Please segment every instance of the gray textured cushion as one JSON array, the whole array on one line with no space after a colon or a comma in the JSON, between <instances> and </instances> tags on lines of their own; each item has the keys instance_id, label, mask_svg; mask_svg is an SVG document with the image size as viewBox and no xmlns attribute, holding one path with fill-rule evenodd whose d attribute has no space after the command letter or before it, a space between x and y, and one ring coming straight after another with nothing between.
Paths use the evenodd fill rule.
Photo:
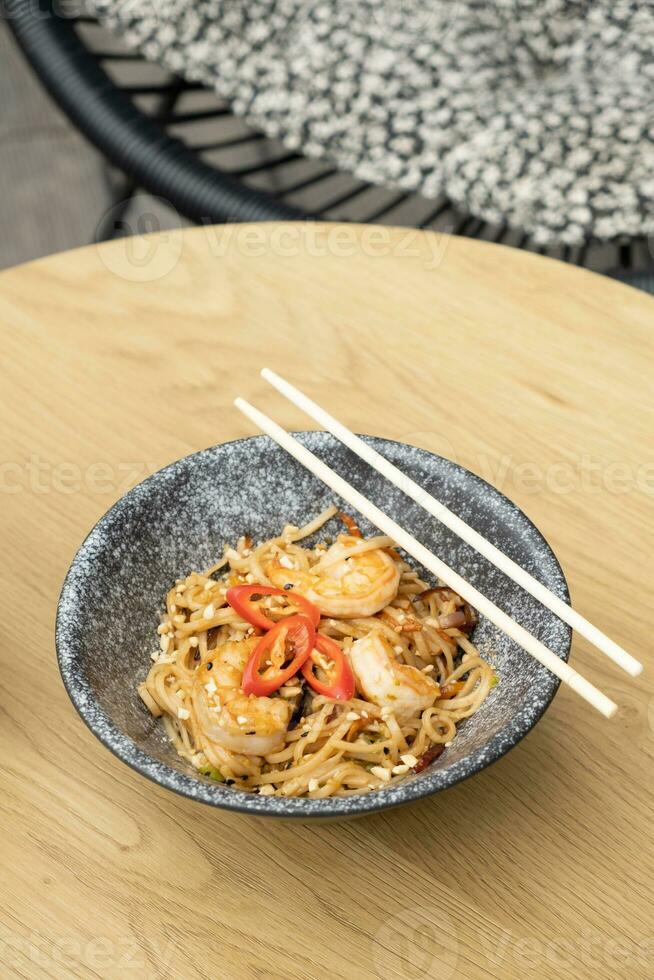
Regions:
<instances>
[{"instance_id":1,"label":"gray textured cushion","mask_svg":"<svg viewBox=\"0 0 654 980\"><path fill-rule=\"evenodd\" d=\"M417 190L432 198L443 192L466 211L494 223L506 222L529 232L538 243L580 243L592 237L608 241L619 234L634 236L654 232L654 9L649 2L594 0L372 0L154 0L88 0L89 7L145 56L212 87L252 124L310 157L323 157L366 180Z\"/></svg>"}]
</instances>

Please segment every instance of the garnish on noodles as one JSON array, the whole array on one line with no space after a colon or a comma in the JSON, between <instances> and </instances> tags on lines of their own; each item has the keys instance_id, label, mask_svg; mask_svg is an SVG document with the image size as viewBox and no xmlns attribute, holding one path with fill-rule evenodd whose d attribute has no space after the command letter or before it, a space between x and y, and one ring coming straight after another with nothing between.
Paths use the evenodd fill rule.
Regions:
<instances>
[{"instance_id":1,"label":"garnish on noodles","mask_svg":"<svg viewBox=\"0 0 654 980\"><path fill-rule=\"evenodd\" d=\"M167 596L154 663L138 692L152 714L161 718L176 750L203 776L263 795L323 797L349 795L378 789L427 767L454 740L458 723L478 711L497 679L469 637L478 617L472 608L447 586L429 587L395 549L392 539L381 535L365 538L353 518L330 507L302 529L288 524L279 536L257 545L244 536L210 570L178 580ZM300 545L338 514L346 529L330 544Z\"/></svg>"}]
</instances>

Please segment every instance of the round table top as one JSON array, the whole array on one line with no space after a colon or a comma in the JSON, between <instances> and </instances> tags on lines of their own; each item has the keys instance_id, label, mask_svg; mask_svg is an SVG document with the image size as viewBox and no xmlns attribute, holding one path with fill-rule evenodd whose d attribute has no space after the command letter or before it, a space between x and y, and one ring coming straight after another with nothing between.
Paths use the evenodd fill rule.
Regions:
<instances>
[{"instance_id":1,"label":"round table top","mask_svg":"<svg viewBox=\"0 0 654 980\"><path fill-rule=\"evenodd\" d=\"M653 573L654 299L599 276L505 247L401 229L308 224L200 228L90 247L9 270L0 276L3 448L1 466L5 667L2 699L4 924L0 960L20 976L133 976L391 978L645 977L654 973L652 789L654 734L650 608ZM565 689L528 739L489 769L431 800L346 824L300 825L255 820L199 806L149 783L111 756L80 722L60 682L52 641L58 592L74 552L93 523L131 485L179 456L253 431L231 402L240 393L290 428L306 428L306 420L261 380L257 371L267 364L304 388L354 430L407 441L451 457L498 485L534 519L560 556L577 608L646 663L646 673L635 683L579 640L573 646L573 663L622 706L610 724Z\"/></svg>"}]
</instances>

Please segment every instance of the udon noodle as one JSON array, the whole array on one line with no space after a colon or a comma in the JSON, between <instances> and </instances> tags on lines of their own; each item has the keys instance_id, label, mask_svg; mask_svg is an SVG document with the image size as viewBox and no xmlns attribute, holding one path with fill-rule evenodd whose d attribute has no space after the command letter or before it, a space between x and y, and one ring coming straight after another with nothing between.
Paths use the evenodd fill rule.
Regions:
<instances>
[{"instance_id":1,"label":"udon noodle","mask_svg":"<svg viewBox=\"0 0 654 980\"><path fill-rule=\"evenodd\" d=\"M473 610L448 587L427 585L384 535L364 539L352 518L331 507L305 527L285 526L280 536L256 545L244 536L211 569L179 579L167 594L154 661L138 693L152 714L161 718L174 748L201 774L238 788L266 795L322 797L350 795L378 789L425 768L456 737L457 724L477 711L495 682L495 674L469 637L477 618ZM299 544L339 515L346 528L332 543ZM293 656L305 656L303 629L312 632L311 613L315 612L314 646L302 669L293 671ZM230 597L246 593L250 597L244 606ZM290 625L300 619L300 633L293 633ZM271 594L257 593L257 585Z\"/></svg>"}]
</instances>

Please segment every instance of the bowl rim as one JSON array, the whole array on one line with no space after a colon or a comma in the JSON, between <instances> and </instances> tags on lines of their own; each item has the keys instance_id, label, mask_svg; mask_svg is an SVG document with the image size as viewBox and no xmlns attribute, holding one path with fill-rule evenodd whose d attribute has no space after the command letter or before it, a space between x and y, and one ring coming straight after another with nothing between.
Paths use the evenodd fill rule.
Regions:
<instances>
[{"instance_id":1,"label":"bowl rim","mask_svg":"<svg viewBox=\"0 0 654 980\"><path fill-rule=\"evenodd\" d=\"M132 769L161 787L204 804L238 813L286 819L344 818L382 811L432 796L466 779L497 761L525 738L549 708L561 683L553 674L544 675L546 686L536 701L528 701L488 743L444 769L435 770L420 777L359 795L318 799L266 796L225 787L220 783L184 772L154 758L117 727L94 697L90 686L77 668L75 628L68 612L78 570L94 540L132 501L164 476L229 447L258 442L269 446L269 437L262 435L253 435L215 444L180 458L149 475L121 496L93 525L75 553L64 580L58 601L55 628L55 644L58 664L64 687L75 709L87 727L104 746ZM562 598L569 604L570 594L565 574L555 553L544 535L524 511L499 489L458 463L431 451L402 441L362 434L361 438L381 451L390 444L409 448L448 465L475 483L481 490L497 496L541 544L559 581ZM563 636L559 658L567 662L570 655L573 629L556 618L557 625ZM296 430L291 434L301 439L332 438L329 433L319 430Z\"/></svg>"}]
</instances>

